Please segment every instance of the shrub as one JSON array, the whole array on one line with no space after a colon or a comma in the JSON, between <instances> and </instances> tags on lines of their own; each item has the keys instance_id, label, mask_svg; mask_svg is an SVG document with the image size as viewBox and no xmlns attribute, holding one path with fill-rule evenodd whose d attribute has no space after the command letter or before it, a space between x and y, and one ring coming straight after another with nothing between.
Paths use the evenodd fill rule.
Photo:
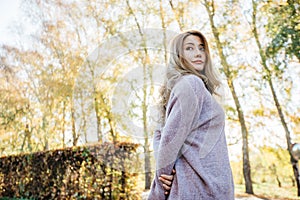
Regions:
<instances>
[{"instance_id":1,"label":"shrub","mask_svg":"<svg viewBox=\"0 0 300 200\"><path fill-rule=\"evenodd\" d=\"M138 145L130 143L118 143L114 144L108 143L77 147L28 154L16 155L0 158L0 196L4 197L19 198L44 199L74 199L72 198L81 199L138 199L136 188L136 174L130 172L130 166L132 166L135 158L134 154Z\"/></svg>"}]
</instances>

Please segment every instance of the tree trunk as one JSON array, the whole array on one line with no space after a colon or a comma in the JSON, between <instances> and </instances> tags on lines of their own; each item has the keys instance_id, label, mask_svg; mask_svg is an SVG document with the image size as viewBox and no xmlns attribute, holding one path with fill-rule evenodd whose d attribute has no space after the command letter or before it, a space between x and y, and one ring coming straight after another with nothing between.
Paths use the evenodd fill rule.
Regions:
<instances>
[{"instance_id":1,"label":"tree trunk","mask_svg":"<svg viewBox=\"0 0 300 200\"><path fill-rule=\"evenodd\" d=\"M118 135L116 131L115 132L115 128L112 116L111 114L108 114L108 120L110 128L110 131L114 145L118 140Z\"/></svg>"},{"instance_id":2,"label":"tree trunk","mask_svg":"<svg viewBox=\"0 0 300 200\"><path fill-rule=\"evenodd\" d=\"M143 122L144 138L144 152L145 156L144 161L145 161L144 165L145 175L145 189L150 189L152 180L151 165L150 155L149 144L149 136L147 122L148 122L147 117L148 108L146 100L147 100L147 73L150 77L151 84L151 88L153 84L152 81L152 69L150 66L149 73L146 66L148 58L148 51L146 46L145 45L143 49L145 54L145 59L141 62L143 62L143 95L142 110L143 116L142 118ZM133 10L130 5L129 0L126 0L127 5L130 13L133 16L140 35L144 42L144 44L146 44L145 40L141 27Z\"/></svg>"},{"instance_id":3,"label":"tree trunk","mask_svg":"<svg viewBox=\"0 0 300 200\"><path fill-rule=\"evenodd\" d=\"M182 31L184 27L183 19L182 19L184 14L183 12L179 12L174 6L172 0L169 0L169 4L175 16L175 18L179 26L180 31Z\"/></svg>"},{"instance_id":4,"label":"tree trunk","mask_svg":"<svg viewBox=\"0 0 300 200\"><path fill-rule=\"evenodd\" d=\"M142 105L143 117L144 140L144 144L145 164L145 189L150 189L152 180L150 155L149 142L149 136L147 114L148 110L147 99L147 70L146 63L148 59L148 53L146 47L144 49L146 61L143 61L143 101ZM151 84L150 88L151 87L153 86L152 79L152 75L150 76ZM150 68L150 74L152 74L152 70Z\"/></svg>"},{"instance_id":5,"label":"tree trunk","mask_svg":"<svg viewBox=\"0 0 300 200\"><path fill-rule=\"evenodd\" d=\"M31 130L30 132L28 122L25 127L24 133L24 137L21 148L21 152L25 151L24 150L25 144L27 139L27 146L29 151L31 152L32 148L31 147Z\"/></svg>"},{"instance_id":6,"label":"tree trunk","mask_svg":"<svg viewBox=\"0 0 300 200\"><path fill-rule=\"evenodd\" d=\"M94 100L95 109L97 124L97 134L98 142L102 143L103 142L103 138L101 128L101 116L100 112L99 103L97 99L97 97L95 97Z\"/></svg>"},{"instance_id":7,"label":"tree trunk","mask_svg":"<svg viewBox=\"0 0 300 200\"><path fill-rule=\"evenodd\" d=\"M241 127L242 136L243 140L242 139L243 145L242 149L243 155L243 172L245 183L246 193L251 194L253 194L253 190L251 176L251 169L249 156L248 139L248 132L244 117L243 111L234 87L233 80L230 69L231 67L228 63L222 50L223 46L220 40L219 36L219 32L216 26L215 27L214 16L214 12L215 10L213 2L209 2L205 0L205 4L204 4L208 13L212 31L214 36L217 47L218 52L227 80L228 85L235 103L236 109L238 113L238 116Z\"/></svg>"},{"instance_id":8,"label":"tree trunk","mask_svg":"<svg viewBox=\"0 0 300 200\"><path fill-rule=\"evenodd\" d=\"M66 102L64 101L62 101L63 106L63 110L62 125L62 145L64 149L65 147L66 141L65 141L66 139L65 128L66 120L65 122L66 118Z\"/></svg>"},{"instance_id":9,"label":"tree trunk","mask_svg":"<svg viewBox=\"0 0 300 200\"><path fill-rule=\"evenodd\" d=\"M297 193L299 197L300 195L300 181L298 165L298 161L293 158L291 151L292 145L291 141L290 132L286 123L282 109L280 104L273 84L271 71L270 70L267 65L267 58L266 56L259 40L257 28L256 24L256 20L257 4L252 0L252 6L253 10L252 17L252 32L255 38L256 43L258 47L260 56L261 58L262 65L266 74L267 74L265 79L266 79L271 91L274 102L279 116L280 120L285 132L286 139L287 145L287 149L289 153L290 157L291 164L293 169L294 176L297 184Z\"/></svg>"},{"instance_id":10,"label":"tree trunk","mask_svg":"<svg viewBox=\"0 0 300 200\"><path fill-rule=\"evenodd\" d=\"M167 59L168 54L167 43L166 28L165 15L162 4L162 0L158 1L160 2L160 14L161 22L161 26L163 30L163 40L164 54L164 58L166 66L167 66L167 62L168 58Z\"/></svg>"},{"instance_id":11,"label":"tree trunk","mask_svg":"<svg viewBox=\"0 0 300 200\"><path fill-rule=\"evenodd\" d=\"M293 187L297 184L295 184L295 180L293 176L289 176L291 180L292 184L292 188Z\"/></svg>"},{"instance_id":12,"label":"tree trunk","mask_svg":"<svg viewBox=\"0 0 300 200\"><path fill-rule=\"evenodd\" d=\"M75 111L73 102L71 102L71 118L72 130L73 142L73 146L76 146L78 141L78 137L76 133L75 117Z\"/></svg>"},{"instance_id":13,"label":"tree trunk","mask_svg":"<svg viewBox=\"0 0 300 200\"><path fill-rule=\"evenodd\" d=\"M145 158L144 159L145 165L144 170L145 168L145 189L150 189L151 185L152 178L151 167L150 153L148 141L148 138L145 138L144 149Z\"/></svg>"},{"instance_id":14,"label":"tree trunk","mask_svg":"<svg viewBox=\"0 0 300 200\"><path fill-rule=\"evenodd\" d=\"M242 136L242 140L243 164L243 174L245 182L246 193L251 194L255 193L253 191L251 175L251 170L249 154L248 143L248 132L245 121L243 111L240 104L239 100L235 91L235 88L233 84L232 80L228 79L228 76L227 78L227 82L231 91L236 107L236 109L238 112L238 116L241 127Z\"/></svg>"},{"instance_id":15,"label":"tree trunk","mask_svg":"<svg viewBox=\"0 0 300 200\"><path fill-rule=\"evenodd\" d=\"M281 188L282 186L282 184L277 174L276 176L276 180L278 184L278 187Z\"/></svg>"},{"instance_id":16,"label":"tree trunk","mask_svg":"<svg viewBox=\"0 0 300 200\"><path fill-rule=\"evenodd\" d=\"M46 116L44 114L43 119L42 128L44 135L44 145L43 150L45 151L49 150L49 145L48 138L47 134L48 134L46 130L46 125L47 127L46 123L47 124L46 120Z\"/></svg>"}]
</instances>

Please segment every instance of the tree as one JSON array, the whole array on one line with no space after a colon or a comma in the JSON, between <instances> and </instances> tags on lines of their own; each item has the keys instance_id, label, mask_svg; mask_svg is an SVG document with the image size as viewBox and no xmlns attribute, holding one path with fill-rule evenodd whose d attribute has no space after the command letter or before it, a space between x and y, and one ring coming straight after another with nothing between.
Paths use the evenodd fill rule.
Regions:
<instances>
[{"instance_id":1,"label":"tree","mask_svg":"<svg viewBox=\"0 0 300 200\"><path fill-rule=\"evenodd\" d=\"M266 11L270 12L273 16L268 18L269 21L267 25L267 32L272 39L267 48L266 49L266 55L269 57L273 57L279 54L282 49L287 55L288 55L292 58L294 55L300 63L300 42L299 44L300 38L300 22L299 24L300 18L299 7L300 5L298 1L292 0L288 0L286 3L278 4L270 2L265 7Z\"/></svg>"},{"instance_id":2,"label":"tree","mask_svg":"<svg viewBox=\"0 0 300 200\"><path fill-rule=\"evenodd\" d=\"M143 124L144 140L144 145L143 143L144 151L144 156L145 178L145 189L150 189L151 184L152 180L151 168L150 155L149 133L148 122L148 103L149 96L153 95L153 84L150 85L150 93L147 92L148 88L147 79L150 79L150 82L152 82L152 73L153 69L148 67L149 65L149 57L148 50L146 44L146 39L143 33L143 31L134 11L130 4L129 0L126 0L127 5L130 15L132 15L139 33L144 43L143 51L143 55L141 55L143 58L141 62L142 62L143 70L143 86L142 91L143 93L141 101L142 119Z\"/></svg>"},{"instance_id":3,"label":"tree","mask_svg":"<svg viewBox=\"0 0 300 200\"><path fill-rule=\"evenodd\" d=\"M26 97L25 87L26 87L20 79L18 72L20 69L13 63L8 61L13 57L9 54L14 50L4 45L1 49L1 54L6 56L0 56L1 63L0 66L0 116L0 134L1 144L0 149L2 153L18 152L19 151L23 152L32 150L32 129L31 124L29 120L30 112L30 105Z\"/></svg>"},{"instance_id":4,"label":"tree","mask_svg":"<svg viewBox=\"0 0 300 200\"><path fill-rule=\"evenodd\" d=\"M285 132L288 152L289 152L292 166L294 173L295 179L297 183L298 192L298 196L300 196L300 184L299 171L297 163L297 160L294 159L291 152L292 145L291 140L291 134L286 121L281 104L279 100L274 86L273 79L274 75L276 78L276 72L278 72L279 67L277 66L273 71L268 65L268 60L272 59L270 52L267 52L266 48L263 47L260 40L259 35L257 24L257 17L258 5L259 5L256 1L252 0L252 12L251 29L255 39L258 48L261 61L264 71L264 78L267 82L269 86L280 120ZM280 30L281 34L277 35L273 40L270 46L269 50L274 49L270 51L273 53L273 58L280 48L283 48L283 44L288 42L288 35L285 31L291 32L291 44L286 48L286 52L293 55L297 56L298 52L293 52L299 47L295 47L300 40L294 41L299 35L294 31L295 23L292 19L291 27L285 27L285 24L283 24L283 28ZM292 8L292 13L295 13L295 8L291 1L289 1L290 7L287 11L288 13ZM284 36L281 37L282 32Z\"/></svg>"},{"instance_id":5,"label":"tree","mask_svg":"<svg viewBox=\"0 0 300 200\"><path fill-rule=\"evenodd\" d=\"M245 183L246 193L253 194L253 190L251 176L251 171L249 155L248 138L248 131L242 107L235 88L234 81L234 71L231 66L226 59L226 55L224 53L224 49L226 48L225 43L221 42L220 35L220 29L216 26L215 17L216 14L215 3L214 1L210 1L204 0L204 5L207 11L209 18L210 24L214 37L217 48L218 54L220 58L222 67L223 67L223 71L227 79L227 83L230 89L236 108L238 115L239 122L241 127L243 146L242 150L243 154L243 172ZM234 3L230 6L234 7Z\"/></svg>"}]
</instances>

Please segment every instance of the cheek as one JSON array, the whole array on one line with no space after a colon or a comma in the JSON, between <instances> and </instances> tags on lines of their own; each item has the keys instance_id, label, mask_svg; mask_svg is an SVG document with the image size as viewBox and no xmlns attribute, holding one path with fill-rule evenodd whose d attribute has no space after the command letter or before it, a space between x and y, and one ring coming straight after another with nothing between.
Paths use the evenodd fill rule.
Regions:
<instances>
[{"instance_id":1,"label":"cheek","mask_svg":"<svg viewBox=\"0 0 300 200\"><path fill-rule=\"evenodd\" d=\"M203 53L202 56L203 61L206 61L206 53Z\"/></svg>"},{"instance_id":2,"label":"cheek","mask_svg":"<svg viewBox=\"0 0 300 200\"><path fill-rule=\"evenodd\" d=\"M191 61L192 55L192 53L190 52L185 52L184 54L184 58L189 61Z\"/></svg>"}]
</instances>

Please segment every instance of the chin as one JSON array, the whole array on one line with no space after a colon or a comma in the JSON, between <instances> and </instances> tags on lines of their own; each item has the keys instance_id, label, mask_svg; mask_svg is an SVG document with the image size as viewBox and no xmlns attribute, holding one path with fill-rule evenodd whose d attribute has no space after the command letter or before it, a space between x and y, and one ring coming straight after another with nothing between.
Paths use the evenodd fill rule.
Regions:
<instances>
[{"instance_id":1,"label":"chin","mask_svg":"<svg viewBox=\"0 0 300 200\"><path fill-rule=\"evenodd\" d=\"M194 66L194 67L197 71L202 72L204 70L204 66Z\"/></svg>"}]
</instances>

